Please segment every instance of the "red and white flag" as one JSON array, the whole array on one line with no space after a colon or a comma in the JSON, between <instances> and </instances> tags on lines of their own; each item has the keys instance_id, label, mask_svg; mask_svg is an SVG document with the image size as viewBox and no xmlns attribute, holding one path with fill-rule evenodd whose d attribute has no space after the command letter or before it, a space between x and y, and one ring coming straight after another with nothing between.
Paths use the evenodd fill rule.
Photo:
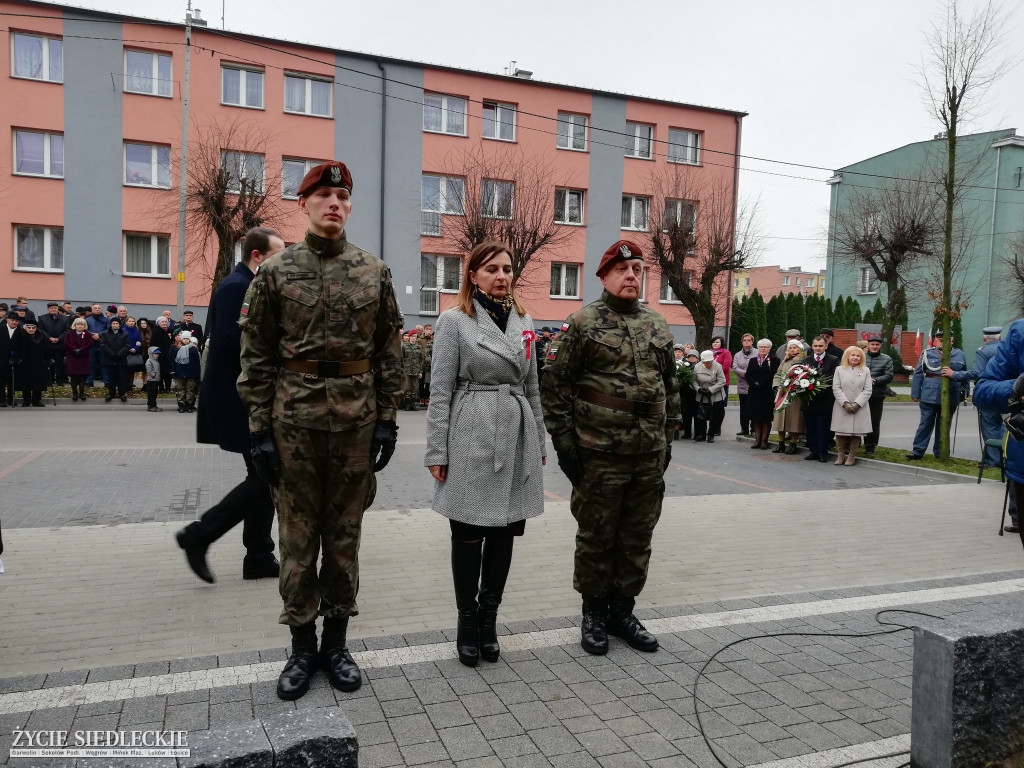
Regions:
<instances>
[{"instance_id":1,"label":"red and white flag","mask_svg":"<svg viewBox=\"0 0 1024 768\"><path fill-rule=\"evenodd\" d=\"M920 328L918 328L915 337L915 357L919 357L921 353L921 335Z\"/></svg>"}]
</instances>

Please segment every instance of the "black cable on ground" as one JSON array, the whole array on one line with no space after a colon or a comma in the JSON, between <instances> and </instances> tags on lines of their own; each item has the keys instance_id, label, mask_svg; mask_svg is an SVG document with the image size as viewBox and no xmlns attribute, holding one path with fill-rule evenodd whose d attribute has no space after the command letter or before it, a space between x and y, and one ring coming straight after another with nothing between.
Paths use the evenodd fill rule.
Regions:
<instances>
[{"instance_id":1,"label":"black cable on ground","mask_svg":"<svg viewBox=\"0 0 1024 768\"><path fill-rule=\"evenodd\" d=\"M912 610L898 609L884 609L876 612L873 619L880 625L897 627L894 629L863 633L793 632L770 633L741 638L727 644L714 653L704 664L698 672L694 684L692 698L699 732L711 754L722 768L735 768L726 764L715 749L704 728L698 703L697 693L699 682L712 662L727 649L745 642L761 639L789 637L864 638L894 634L904 631L914 629L914 625L904 625L889 621L884 621L879 618L884 613L897 612L944 620L945 617ZM843 768L865 762L908 755L910 751L905 750L897 752L858 759L838 764L829 768ZM704 712L715 712L714 708L708 707ZM908 768L909 762L897 768Z\"/></svg>"}]
</instances>

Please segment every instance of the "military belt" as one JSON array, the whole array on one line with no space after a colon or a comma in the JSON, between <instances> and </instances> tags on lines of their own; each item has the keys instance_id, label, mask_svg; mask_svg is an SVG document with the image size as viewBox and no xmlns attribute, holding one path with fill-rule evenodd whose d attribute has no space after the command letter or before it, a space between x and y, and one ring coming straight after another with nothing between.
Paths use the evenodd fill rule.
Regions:
<instances>
[{"instance_id":1,"label":"military belt","mask_svg":"<svg viewBox=\"0 0 1024 768\"><path fill-rule=\"evenodd\" d=\"M579 390L578 397L586 402L615 410L633 414L639 416L655 416L665 413L667 401L663 400L653 402L630 400L605 394L589 389L584 388Z\"/></svg>"},{"instance_id":2,"label":"military belt","mask_svg":"<svg viewBox=\"0 0 1024 768\"><path fill-rule=\"evenodd\" d=\"M319 378L330 378L355 375L371 371L371 364L369 359L342 362L338 361L304 360L291 358L283 361L282 367L286 370L304 374L307 379L313 380Z\"/></svg>"}]
</instances>

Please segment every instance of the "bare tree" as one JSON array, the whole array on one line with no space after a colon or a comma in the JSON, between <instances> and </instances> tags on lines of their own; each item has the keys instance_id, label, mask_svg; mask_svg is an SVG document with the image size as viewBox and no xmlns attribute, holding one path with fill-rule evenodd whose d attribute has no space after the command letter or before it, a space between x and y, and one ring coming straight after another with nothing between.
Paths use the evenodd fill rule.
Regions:
<instances>
[{"instance_id":1,"label":"bare tree","mask_svg":"<svg viewBox=\"0 0 1024 768\"><path fill-rule=\"evenodd\" d=\"M215 122L203 127L196 122L190 142L187 165L186 212L186 230L188 234L187 267L209 282L211 293L234 267L236 245L250 228L258 226L281 228L286 221L286 212L281 199L281 175L266 166L267 151L271 138L257 121L236 118L229 123Z\"/></svg>"},{"instance_id":2,"label":"bare tree","mask_svg":"<svg viewBox=\"0 0 1024 768\"><path fill-rule=\"evenodd\" d=\"M694 323L697 349L709 349L717 317L727 303L729 296L728 274L756 263L764 248L763 226L759 215L759 201L743 201L737 209L731 184L722 176L708 180L702 170L680 165L673 165L666 170L654 170L649 177L648 190L650 194L647 236L649 263L658 270L678 300L686 307Z\"/></svg>"},{"instance_id":3,"label":"bare tree","mask_svg":"<svg viewBox=\"0 0 1024 768\"><path fill-rule=\"evenodd\" d=\"M1019 314L1024 314L1024 232L1019 232L1006 242L1006 252L1002 259L1007 269L1008 279L1005 288L1010 293L1013 305Z\"/></svg>"},{"instance_id":4,"label":"bare tree","mask_svg":"<svg viewBox=\"0 0 1024 768\"><path fill-rule=\"evenodd\" d=\"M921 295L919 266L935 257L941 247L942 220L940 213L941 200L931 179L918 177L892 179L876 189L855 189L848 203L834 218L831 235L835 246L835 259L859 270L867 267L878 282L886 287L885 313L882 323L882 339L891 339L895 324L908 309L914 297Z\"/></svg>"},{"instance_id":5,"label":"bare tree","mask_svg":"<svg viewBox=\"0 0 1024 768\"><path fill-rule=\"evenodd\" d=\"M945 135L946 155L944 182L944 226L940 284L934 291L938 298L937 314L941 317L943 333L942 362L948 366L951 353L951 314L962 310L953 284L955 236L954 218L962 186L962 175L958 176L958 138L963 127L983 112L987 90L1008 70L1009 62L1004 53L1004 29L1008 15L991 0L968 18L961 13L960 0L948 0L943 18L926 37L926 52L920 75L926 106L943 127ZM941 380L940 456L943 461L949 460L949 378Z\"/></svg>"},{"instance_id":6,"label":"bare tree","mask_svg":"<svg viewBox=\"0 0 1024 768\"><path fill-rule=\"evenodd\" d=\"M444 157L437 200L429 200L424 196L424 232L436 227L449 251L466 254L483 241L498 240L510 246L514 281L520 285L529 285L534 276L530 267L538 262L533 258L543 251L551 251L568 243L578 228L561 224L583 225L582 191L573 188L572 179L558 175L546 159L526 153L515 145L496 147L476 147L452 152ZM441 213L462 214L447 217L442 232Z\"/></svg>"}]
</instances>

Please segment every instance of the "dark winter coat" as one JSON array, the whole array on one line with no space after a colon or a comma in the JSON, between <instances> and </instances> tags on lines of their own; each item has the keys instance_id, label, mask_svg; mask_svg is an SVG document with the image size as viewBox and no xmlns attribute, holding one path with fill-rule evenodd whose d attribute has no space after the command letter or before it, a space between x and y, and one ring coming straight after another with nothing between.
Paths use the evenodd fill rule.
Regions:
<instances>
[{"instance_id":1,"label":"dark winter coat","mask_svg":"<svg viewBox=\"0 0 1024 768\"><path fill-rule=\"evenodd\" d=\"M172 376L176 379L199 379L201 375L201 359L199 351L195 345L189 344L187 348L188 357L188 361L184 363L178 362L177 358L183 348L178 348L172 349L171 354L174 359L172 366Z\"/></svg>"},{"instance_id":2,"label":"dark winter coat","mask_svg":"<svg viewBox=\"0 0 1024 768\"><path fill-rule=\"evenodd\" d=\"M71 330L65 337L63 342L66 355L65 371L68 375L89 375L91 371L90 353L95 343L88 331L82 332Z\"/></svg>"},{"instance_id":3,"label":"dark winter coat","mask_svg":"<svg viewBox=\"0 0 1024 768\"><path fill-rule=\"evenodd\" d=\"M774 415L774 392L773 379L780 363L779 359L774 354L769 354L761 363L758 355L752 356L746 368L745 377L748 385L747 402L747 411L751 421L762 422L772 422Z\"/></svg>"},{"instance_id":4,"label":"dark winter coat","mask_svg":"<svg viewBox=\"0 0 1024 768\"><path fill-rule=\"evenodd\" d=\"M107 366L127 366L126 361L131 343L130 337L124 332L120 330L116 332L111 329L100 334L100 344L103 354L103 363Z\"/></svg>"},{"instance_id":5,"label":"dark winter coat","mask_svg":"<svg viewBox=\"0 0 1024 768\"><path fill-rule=\"evenodd\" d=\"M48 346L46 340L38 331L31 335L20 328L13 338L14 348L15 370L15 388L22 390L39 390L47 388L50 384Z\"/></svg>"}]
</instances>

